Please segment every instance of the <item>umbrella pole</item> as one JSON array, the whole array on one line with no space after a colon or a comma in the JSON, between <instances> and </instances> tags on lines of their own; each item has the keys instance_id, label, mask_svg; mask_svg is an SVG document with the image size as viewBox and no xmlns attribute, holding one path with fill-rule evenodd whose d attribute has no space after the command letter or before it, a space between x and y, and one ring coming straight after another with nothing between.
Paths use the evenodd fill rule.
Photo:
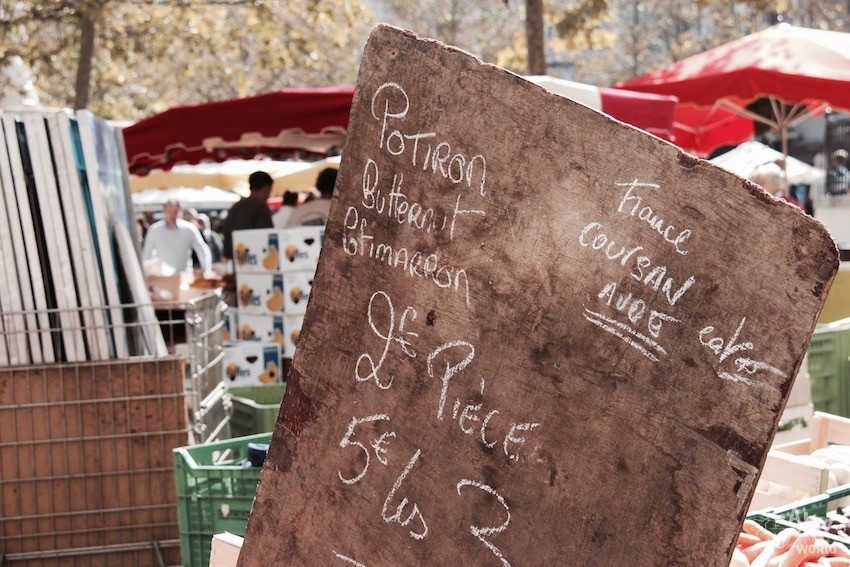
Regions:
<instances>
[{"instance_id":1,"label":"umbrella pole","mask_svg":"<svg viewBox=\"0 0 850 567\"><path fill-rule=\"evenodd\" d=\"M776 119L777 129L779 130L783 157L782 167L783 171L783 175L787 185L787 168L788 146L788 123L786 109L785 105L774 97L769 98L773 112Z\"/></svg>"}]
</instances>

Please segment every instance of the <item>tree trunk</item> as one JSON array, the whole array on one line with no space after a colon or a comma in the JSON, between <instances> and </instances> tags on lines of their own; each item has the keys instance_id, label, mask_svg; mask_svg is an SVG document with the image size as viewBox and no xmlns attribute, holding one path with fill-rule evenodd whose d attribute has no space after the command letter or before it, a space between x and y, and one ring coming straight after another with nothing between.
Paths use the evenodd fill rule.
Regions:
<instances>
[{"instance_id":1,"label":"tree trunk","mask_svg":"<svg viewBox=\"0 0 850 567\"><path fill-rule=\"evenodd\" d=\"M525 22L526 30L526 39L528 51L528 70L530 75L546 75L544 24L544 11L543 0L526 0L526 18Z\"/></svg>"},{"instance_id":2,"label":"tree trunk","mask_svg":"<svg viewBox=\"0 0 850 567\"><path fill-rule=\"evenodd\" d=\"M74 109L83 109L88 107L90 101L91 89L91 79L94 53L95 35L96 30L94 21L90 14L86 11L82 11L80 22L80 48L78 65L75 84L75 94Z\"/></svg>"}]
</instances>

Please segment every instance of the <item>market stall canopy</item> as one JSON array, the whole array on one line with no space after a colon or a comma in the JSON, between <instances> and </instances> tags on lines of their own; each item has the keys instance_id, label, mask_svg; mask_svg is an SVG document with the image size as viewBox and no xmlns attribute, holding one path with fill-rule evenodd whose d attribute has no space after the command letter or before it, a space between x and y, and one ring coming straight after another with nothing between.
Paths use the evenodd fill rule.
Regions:
<instances>
[{"instance_id":1,"label":"market stall canopy","mask_svg":"<svg viewBox=\"0 0 850 567\"><path fill-rule=\"evenodd\" d=\"M228 209L240 199L240 195L234 192L211 187L196 188L177 187L163 190L155 189L149 189L139 192L133 193L132 198L135 211L153 211L160 210L163 204L169 201L175 200L181 203L185 208L206 209Z\"/></svg>"},{"instance_id":2,"label":"market stall canopy","mask_svg":"<svg viewBox=\"0 0 850 567\"><path fill-rule=\"evenodd\" d=\"M305 191L313 187L319 172L328 167L338 168L340 160L338 156L312 162L263 160L253 159L246 160L235 158L220 163L212 162L189 165L177 165L167 171L156 170L145 176L131 175L131 188L134 193L151 189L192 188L212 187L232 190L242 195L247 195L249 191L247 181L250 174L256 171L264 171L270 174L274 181L272 195L281 195L286 191Z\"/></svg>"},{"instance_id":3,"label":"market stall canopy","mask_svg":"<svg viewBox=\"0 0 850 567\"><path fill-rule=\"evenodd\" d=\"M341 148L344 142L354 87L335 87L331 88L304 88L288 89L256 96L173 108L162 113L143 120L125 129L124 134L130 172L143 176L154 169L169 169L180 163L194 164L203 161L224 161L230 157L251 158L257 155L284 157L296 151L325 155L334 148Z\"/></svg>"},{"instance_id":4,"label":"market stall canopy","mask_svg":"<svg viewBox=\"0 0 850 567\"><path fill-rule=\"evenodd\" d=\"M750 176L756 168L762 165L775 162L783 157L782 153L756 141L750 141L744 143L732 150L714 158L709 161L731 172L746 178ZM810 165L793 157L786 157L786 172L789 183L794 184L811 184L824 179L826 174L824 170Z\"/></svg>"},{"instance_id":5,"label":"market stall canopy","mask_svg":"<svg viewBox=\"0 0 850 567\"><path fill-rule=\"evenodd\" d=\"M673 115L677 100L676 97L633 92L625 90L599 87L543 75L541 76L525 76L526 79L539 85L554 93L571 99L665 139L672 140L674 135L673 128Z\"/></svg>"},{"instance_id":6,"label":"market stall canopy","mask_svg":"<svg viewBox=\"0 0 850 567\"><path fill-rule=\"evenodd\" d=\"M637 91L678 96L681 108L697 107L696 111L676 112L677 142L687 149L696 150L703 154L720 145L739 142L755 120L785 134L788 128L831 107L837 109L850 109L850 34L796 27L785 23L770 28L684 59L653 73L619 83L616 87ZM713 131L716 120L729 135L727 139ZM738 125L731 124L730 113L738 117ZM729 112L709 112L718 108Z\"/></svg>"}]
</instances>

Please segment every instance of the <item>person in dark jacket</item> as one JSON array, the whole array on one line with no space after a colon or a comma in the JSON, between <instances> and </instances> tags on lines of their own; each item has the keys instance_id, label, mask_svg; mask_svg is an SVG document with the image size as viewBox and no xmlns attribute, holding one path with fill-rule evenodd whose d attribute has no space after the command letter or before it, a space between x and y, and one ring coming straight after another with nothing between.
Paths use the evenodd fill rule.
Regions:
<instances>
[{"instance_id":1,"label":"person in dark jacket","mask_svg":"<svg viewBox=\"0 0 850 567\"><path fill-rule=\"evenodd\" d=\"M270 209L268 207L267 202L272 190L273 180L269 174L260 170L249 175L250 196L241 199L231 207L224 225L224 257L230 259L234 257L232 232L236 230L267 228L273 227Z\"/></svg>"}]
</instances>

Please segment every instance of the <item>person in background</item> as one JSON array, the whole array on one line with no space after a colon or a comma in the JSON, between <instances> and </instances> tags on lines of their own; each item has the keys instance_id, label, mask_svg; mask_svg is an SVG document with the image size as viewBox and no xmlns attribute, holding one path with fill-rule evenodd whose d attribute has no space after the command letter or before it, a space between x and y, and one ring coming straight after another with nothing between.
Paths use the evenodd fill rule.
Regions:
<instances>
[{"instance_id":1,"label":"person in background","mask_svg":"<svg viewBox=\"0 0 850 567\"><path fill-rule=\"evenodd\" d=\"M204 240L210 249L212 262L215 264L222 262L224 247L220 236L211 230L209 216L203 213L199 213L196 218L196 223L200 232Z\"/></svg>"},{"instance_id":2,"label":"person in background","mask_svg":"<svg viewBox=\"0 0 850 567\"><path fill-rule=\"evenodd\" d=\"M143 244L147 233L150 226L144 214L137 214L136 217L137 230L138 242Z\"/></svg>"},{"instance_id":3,"label":"person in background","mask_svg":"<svg viewBox=\"0 0 850 567\"><path fill-rule=\"evenodd\" d=\"M233 258L233 245L232 234L234 230L239 230L265 228L272 228L273 224L267 202L272 190L273 180L269 174L260 170L249 175L250 196L241 199L231 207L224 225L224 258L228 259Z\"/></svg>"},{"instance_id":4,"label":"person in background","mask_svg":"<svg viewBox=\"0 0 850 567\"><path fill-rule=\"evenodd\" d=\"M827 193L833 195L839 195L846 194L850 188L850 173L846 166L848 159L848 152L842 148L833 152L831 156L831 162L828 177Z\"/></svg>"},{"instance_id":5,"label":"person in background","mask_svg":"<svg viewBox=\"0 0 850 567\"><path fill-rule=\"evenodd\" d=\"M285 228L292 213L295 209L298 203L298 193L294 192L286 191L283 196L282 201L282 205L279 210L272 215L272 221L275 228Z\"/></svg>"},{"instance_id":6,"label":"person in background","mask_svg":"<svg viewBox=\"0 0 850 567\"><path fill-rule=\"evenodd\" d=\"M291 214L286 226L289 227L323 225L327 223L332 198L337 175L337 170L333 168L326 168L320 172L317 178L316 187L322 197L304 204L299 207Z\"/></svg>"},{"instance_id":7,"label":"person in background","mask_svg":"<svg viewBox=\"0 0 850 567\"><path fill-rule=\"evenodd\" d=\"M750 176L751 181L761 186L768 192L778 198L780 198L797 207L803 209L802 204L789 194L783 170L776 163L770 163L757 167Z\"/></svg>"},{"instance_id":8,"label":"person in background","mask_svg":"<svg viewBox=\"0 0 850 567\"><path fill-rule=\"evenodd\" d=\"M198 258L200 269L204 271L209 270L211 266L211 253L200 232L195 225L180 218L181 204L176 201L167 201L163 207L163 219L152 224L148 230L144 241L143 252L143 260L157 258L176 272L186 272L191 268L191 257L193 250Z\"/></svg>"}]
</instances>

